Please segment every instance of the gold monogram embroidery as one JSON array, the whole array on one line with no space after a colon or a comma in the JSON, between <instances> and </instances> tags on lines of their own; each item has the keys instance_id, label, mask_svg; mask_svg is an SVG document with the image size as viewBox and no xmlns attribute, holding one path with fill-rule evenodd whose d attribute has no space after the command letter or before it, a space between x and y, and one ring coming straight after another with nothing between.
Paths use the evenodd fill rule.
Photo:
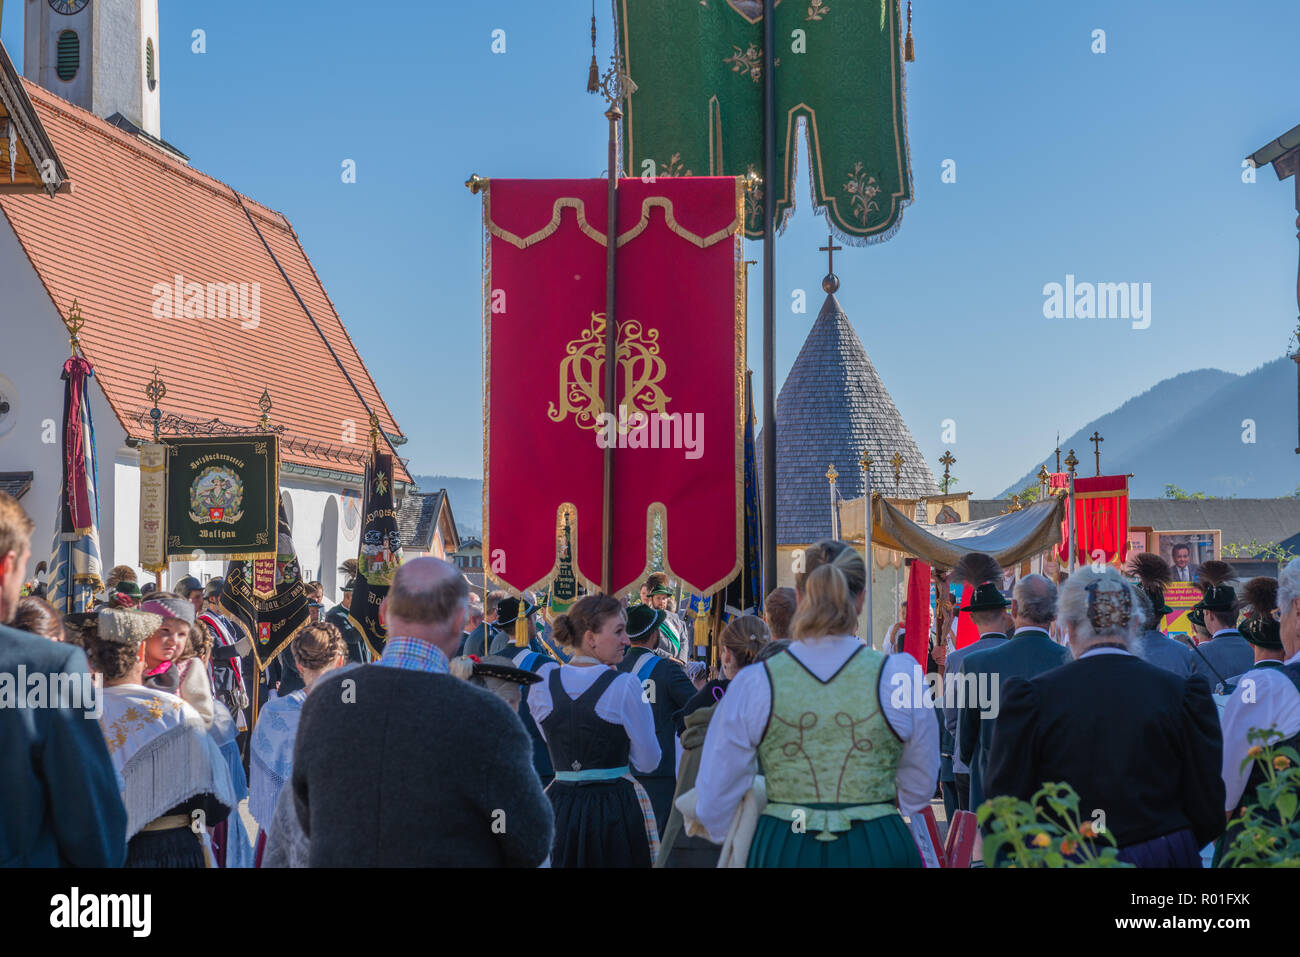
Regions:
<instances>
[{"instance_id":1,"label":"gold monogram embroidery","mask_svg":"<svg viewBox=\"0 0 1300 957\"><path fill-rule=\"evenodd\" d=\"M605 410L601 393L604 371L606 322L604 313L592 313L590 326L566 346L566 358L562 361L559 372L559 406L549 403L548 416L553 422L563 422L571 413L578 427L595 430L602 427L600 419ZM634 413L667 413L667 403L671 400L659 385L666 373L666 364L660 354L657 329L644 330L639 321L628 320L618 324L616 356L621 374L623 403L627 407L626 420L635 427Z\"/></svg>"}]
</instances>

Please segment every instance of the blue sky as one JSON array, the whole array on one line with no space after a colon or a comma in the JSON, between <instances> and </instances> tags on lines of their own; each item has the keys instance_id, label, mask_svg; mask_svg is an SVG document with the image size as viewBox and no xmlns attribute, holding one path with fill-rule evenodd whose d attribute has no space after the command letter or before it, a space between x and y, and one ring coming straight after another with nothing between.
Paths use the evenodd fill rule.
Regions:
<instances>
[{"instance_id":1,"label":"blue sky","mask_svg":"<svg viewBox=\"0 0 1300 957\"><path fill-rule=\"evenodd\" d=\"M990 496L1049 454L1056 439L1170 375L1206 366L1244 373L1283 353L1296 318L1293 186L1260 169L1256 184L1242 184L1241 159L1300 121L1294 90L1294 43L1300 32L1300 2L1265 0L1237 7L1200 0L1062 2L914 0L917 61L907 67L907 111L915 197L894 240L837 254L840 299L930 464L951 447L959 488ZM283 4L254 0L168 0L162 4L160 50L164 134L202 169L289 216L409 441L413 472L481 475L481 209L462 184L469 173L514 177L599 176L605 166L603 103L585 93L590 5L587 0ZM783 380L818 310L826 231L809 206L805 180L794 220L778 242L777 371ZM1116 320L1043 318L1043 286L1070 274L1085 282L1151 282L1151 327ZM761 390L760 272L751 286L750 363ZM22 3L10 0L0 36L21 65ZM601 63L612 39L608 0L598 3ZM806 315L788 309L795 288L809 292ZM191 53L194 29L206 30L207 53ZM506 30L506 53L491 53L493 29ZM958 424L955 445L940 441L945 418ZM1106 53L1091 53L1093 29L1105 29ZM341 182L343 160L357 162L357 183ZM945 159L956 161L957 183L940 182Z\"/></svg>"}]
</instances>

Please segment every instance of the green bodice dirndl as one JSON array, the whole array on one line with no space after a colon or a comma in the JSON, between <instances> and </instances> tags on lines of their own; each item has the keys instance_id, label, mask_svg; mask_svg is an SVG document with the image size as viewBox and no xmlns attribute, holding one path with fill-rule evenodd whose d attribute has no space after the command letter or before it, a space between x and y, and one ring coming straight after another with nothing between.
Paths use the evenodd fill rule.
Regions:
<instances>
[{"instance_id":1,"label":"green bodice dirndl","mask_svg":"<svg viewBox=\"0 0 1300 957\"><path fill-rule=\"evenodd\" d=\"M882 714L878 683L886 656L864 646L855 651L831 679L823 683L787 650L764 662L771 689L772 712L758 751L769 802L758 823L748 861L750 867L814 866L921 866L915 844L895 805L897 772L903 745Z\"/></svg>"}]
</instances>

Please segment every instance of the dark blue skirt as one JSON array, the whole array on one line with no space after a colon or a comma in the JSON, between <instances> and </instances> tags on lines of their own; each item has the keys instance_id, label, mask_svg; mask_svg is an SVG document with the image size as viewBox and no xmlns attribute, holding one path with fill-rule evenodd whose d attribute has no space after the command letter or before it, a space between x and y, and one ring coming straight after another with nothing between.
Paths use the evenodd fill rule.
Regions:
<instances>
[{"instance_id":1,"label":"dark blue skirt","mask_svg":"<svg viewBox=\"0 0 1300 957\"><path fill-rule=\"evenodd\" d=\"M617 779L612 781L578 782L552 781L547 790L554 811L555 837L551 860L552 867L650 867L652 862L641 807L632 781Z\"/></svg>"}]
</instances>

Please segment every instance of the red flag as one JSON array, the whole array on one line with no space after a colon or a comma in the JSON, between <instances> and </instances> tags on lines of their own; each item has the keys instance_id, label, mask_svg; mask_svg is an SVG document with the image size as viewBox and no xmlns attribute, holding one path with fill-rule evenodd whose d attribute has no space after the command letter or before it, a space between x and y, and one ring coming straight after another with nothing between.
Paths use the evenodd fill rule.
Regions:
<instances>
[{"instance_id":1,"label":"red flag","mask_svg":"<svg viewBox=\"0 0 1300 957\"><path fill-rule=\"evenodd\" d=\"M967 646L979 640L978 628L971 619L969 612L957 612L957 626L954 643L955 648L959 649ZM967 599L973 596L974 588L962 583L955 607L959 608L965 604Z\"/></svg>"},{"instance_id":2,"label":"red flag","mask_svg":"<svg viewBox=\"0 0 1300 957\"><path fill-rule=\"evenodd\" d=\"M653 509L664 512L664 564L693 591L706 593L724 585L738 571L742 557L744 283L741 238L743 195L738 179L724 177L619 181L616 309L619 407L606 413L603 400L607 185L605 180L490 181L484 207L488 246L485 293L485 563L494 577L522 591L540 586L556 573L557 512L566 504L573 506L574 575L590 588L600 588L604 444L614 445L613 592L624 591L647 572Z\"/></svg>"},{"instance_id":3,"label":"red flag","mask_svg":"<svg viewBox=\"0 0 1300 957\"><path fill-rule=\"evenodd\" d=\"M927 668L928 660L930 609L931 565L919 560L914 560L909 564L907 594L908 607L905 622L904 651L912 656L920 665L923 671Z\"/></svg>"}]
</instances>

